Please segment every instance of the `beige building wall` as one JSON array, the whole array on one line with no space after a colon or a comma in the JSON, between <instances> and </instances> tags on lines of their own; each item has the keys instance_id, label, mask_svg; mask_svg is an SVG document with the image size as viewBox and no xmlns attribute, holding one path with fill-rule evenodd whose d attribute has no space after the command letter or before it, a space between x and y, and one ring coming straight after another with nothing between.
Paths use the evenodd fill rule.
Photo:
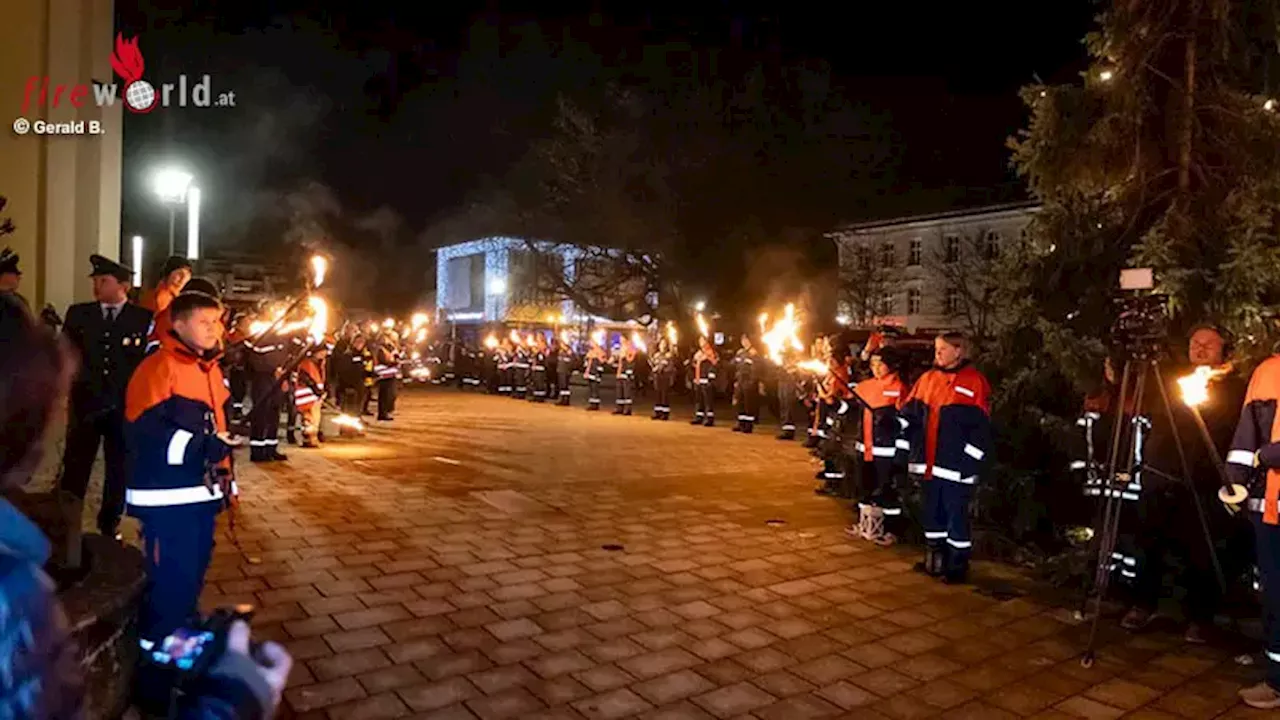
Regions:
<instances>
[{"instance_id":1,"label":"beige building wall","mask_svg":"<svg viewBox=\"0 0 1280 720\"><path fill-rule=\"evenodd\" d=\"M122 124L121 104L99 110L90 97L78 110L64 99L57 108L40 107L36 98L24 115L23 104L29 78L49 78L50 86L115 82L109 60L114 42L113 0L4 0L4 41L0 43L0 194L9 199L4 214L12 219L16 233L1 240L21 255L22 292L37 309L50 302L62 313L70 303L91 299L88 256L94 252L119 260L120 235ZM11 124L19 117L57 122L100 120L103 135L53 137L15 134Z\"/></svg>"}]
</instances>

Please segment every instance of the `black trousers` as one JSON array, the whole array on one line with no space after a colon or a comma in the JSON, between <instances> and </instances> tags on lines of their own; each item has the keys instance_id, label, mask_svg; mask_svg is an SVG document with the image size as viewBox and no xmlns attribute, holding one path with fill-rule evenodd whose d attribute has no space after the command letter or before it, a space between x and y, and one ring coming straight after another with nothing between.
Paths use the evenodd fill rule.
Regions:
<instances>
[{"instance_id":1,"label":"black trousers","mask_svg":"<svg viewBox=\"0 0 1280 720\"><path fill-rule=\"evenodd\" d=\"M260 406L256 406L251 409L250 430L250 441L251 453L259 456L263 454L272 455L278 452L278 441L281 404L283 400L283 391L280 386L280 380L268 374L254 374L251 379L254 400L260 402Z\"/></svg>"},{"instance_id":2,"label":"black trousers","mask_svg":"<svg viewBox=\"0 0 1280 720\"><path fill-rule=\"evenodd\" d=\"M600 381L588 379L588 409L593 409L598 410L601 404L600 387Z\"/></svg>"},{"instance_id":3,"label":"black trousers","mask_svg":"<svg viewBox=\"0 0 1280 720\"><path fill-rule=\"evenodd\" d=\"M794 436L796 429L797 402L795 388L795 384L784 377L779 380L777 393L779 404L780 430L782 434L789 437Z\"/></svg>"},{"instance_id":4,"label":"black trousers","mask_svg":"<svg viewBox=\"0 0 1280 720\"><path fill-rule=\"evenodd\" d=\"M558 401L560 405L568 406L571 404L570 373L569 369L565 368L558 371L557 375Z\"/></svg>"},{"instance_id":5,"label":"black trousers","mask_svg":"<svg viewBox=\"0 0 1280 720\"><path fill-rule=\"evenodd\" d=\"M736 396L738 412L737 420L744 429L751 429L758 420L759 404L758 384L754 381L740 383L737 387Z\"/></svg>"},{"instance_id":6,"label":"black trousers","mask_svg":"<svg viewBox=\"0 0 1280 720\"><path fill-rule=\"evenodd\" d=\"M660 416L669 416L670 412L670 399L674 378L672 373L665 372L661 372L654 375L655 395L654 414Z\"/></svg>"},{"instance_id":7,"label":"black trousers","mask_svg":"<svg viewBox=\"0 0 1280 720\"><path fill-rule=\"evenodd\" d=\"M1220 592L1210 553L1190 490L1176 481L1165 481L1158 484L1147 482L1138 504L1138 525L1134 533L1137 555L1137 577L1134 585L1135 605L1154 612L1162 593L1163 582L1170 555L1180 556L1186 561L1181 584L1186 588L1185 611L1189 621L1204 624L1211 623L1220 599ZM1206 513L1225 512L1219 502L1202 504ZM1150 480L1151 473L1143 473Z\"/></svg>"},{"instance_id":8,"label":"black trousers","mask_svg":"<svg viewBox=\"0 0 1280 720\"><path fill-rule=\"evenodd\" d=\"M230 385L231 399L233 410L239 412L243 411L244 402L249 389L249 380L247 371L242 368L232 367L228 373L228 380Z\"/></svg>"},{"instance_id":9,"label":"black trousers","mask_svg":"<svg viewBox=\"0 0 1280 720\"><path fill-rule=\"evenodd\" d=\"M696 399L695 420L703 420L709 424L713 422L715 417L714 408L714 404L715 394L714 387L709 380L701 381L695 379L695 393Z\"/></svg>"},{"instance_id":10,"label":"black trousers","mask_svg":"<svg viewBox=\"0 0 1280 720\"><path fill-rule=\"evenodd\" d=\"M364 390L363 386L343 386L341 393L341 410L346 414L358 417L361 413L363 404Z\"/></svg>"},{"instance_id":11,"label":"black trousers","mask_svg":"<svg viewBox=\"0 0 1280 720\"><path fill-rule=\"evenodd\" d=\"M287 387L286 395L282 401L284 403L286 411L286 428L290 438L294 438L294 433L300 428L300 420L294 399L294 394L296 387L295 383L290 382Z\"/></svg>"},{"instance_id":12,"label":"black trousers","mask_svg":"<svg viewBox=\"0 0 1280 720\"><path fill-rule=\"evenodd\" d=\"M545 367L535 366L532 369L532 399L536 402L544 402L548 395L547 373Z\"/></svg>"},{"instance_id":13,"label":"black trousers","mask_svg":"<svg viewBox=\"0 0 1280 720\"><path fill-rule=\"evenodd\" d=\"M1261 578L1263 611L1262 615L1267 684L1280 691L1280 526L1265 524L1262 513L1249 512L1255 535L1257 561Z\"/></svg>"},{"instance_id":14,"label":"black trousers","mask_svg":"<svg viewBox=\"0 0 1280 720\"><path fill-rule=\"evenodd\" d=\"M124 509L126 478L126 453L124 437L124 420L122 411L110 411L102 413L82 413L72 406L67 429L62 471L58 481L59 489L83 500L86 496L91 470L101 444L104 450L105 470L103 497L98 517L98 529L105 535L114 535Z\"/></svg>"},{"instance_id":15,"label":"black trousers","mask_svg":"<svg viewBox=\"0 0 1280 720\"><path fill-rule=\"evenodd\" d=\"M634 378L620 377L616 379L616 414L632 415L632 407L634 400L634 388L635 382Z\"/></svg>"},{"instance_id":16,"label":"black trousers","mask_svg":"<svg viewBox=\"0 0 1280 720\"><path fill-rule=\"evenodd\" d=\"M397 382L395 378L387 378L377 380L377 392L378 414L378 418L388 418L395 409L395 405L397 389Z\"/></svg>"}]
</instances>

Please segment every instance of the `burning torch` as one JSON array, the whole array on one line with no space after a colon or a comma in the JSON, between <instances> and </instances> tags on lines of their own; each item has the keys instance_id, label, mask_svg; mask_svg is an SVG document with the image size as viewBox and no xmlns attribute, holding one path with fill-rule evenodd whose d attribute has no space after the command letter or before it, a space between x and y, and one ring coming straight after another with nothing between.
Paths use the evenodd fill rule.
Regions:
<instances>
[{"instance_id":1,"label":"burning torch","mask_svg":"<svg viewBox=\"0 0 1280 720\"><path fill-rule=\"evenodd\" d=\"M1218 494L1221 501L1232 506L1237 506L1244 502L1248 495L1246 488L1238 484L1232 483L1225 471L1221 457L1199 409L1209 398L1209 385L1212 380L1225 374L1230 371L1230 367L1214 368L1207 366L1199 366L1190 374L1177 379L1178 384L1183 401L1189 408L1212 459L1222 485Z\"/></svg>"}]
</instances>

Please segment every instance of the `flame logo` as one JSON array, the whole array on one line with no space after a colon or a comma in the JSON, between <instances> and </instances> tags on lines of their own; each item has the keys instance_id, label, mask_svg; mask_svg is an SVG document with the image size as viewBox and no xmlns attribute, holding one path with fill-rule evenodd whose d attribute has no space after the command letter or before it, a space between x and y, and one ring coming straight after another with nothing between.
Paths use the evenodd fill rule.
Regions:
<instances>
[{"instance_id":1,"label":"flame logo","mask_svg":"<svg viewBox=\"0 0 1280 720\"><path fill-rule=\"evenodd\" d=\"M140 79L145 69L145 62L142 54L138 48L138 38L124 39L122 32L116 37L115 48L110 59L110 63L114 71L128 84Z\"/></svg>"}]
</instances>

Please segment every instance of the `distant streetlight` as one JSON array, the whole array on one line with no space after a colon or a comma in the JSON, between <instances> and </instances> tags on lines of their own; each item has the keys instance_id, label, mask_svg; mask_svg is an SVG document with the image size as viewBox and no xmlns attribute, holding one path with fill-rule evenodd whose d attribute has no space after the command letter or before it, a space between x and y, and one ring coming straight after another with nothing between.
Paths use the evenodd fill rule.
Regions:
<instances>
[{"instance_id":1,"label":"distant streetlight","mask_svg":"<svg viewBox=\"0 0 1280 720\"><path fill-rule=\"evenodd\" d=\"M1108 82L1113 79L1114 75L1113 71L1109 70L1104 70L1099 73L1099 79L1103 82Z\"/></svg>"},{"instance_id":2,"label":"distant streetlight","mask_svg":"<svg viewBox=\"0 0 1280 720\"><path fill-rule=\"evenodd\" d=\"M199 257L199 220L202 197L201 189L192 186L187 192L187 259L196 261Z\"/></svg>"},{"instance_id":3,"label":"distant streetlight","mask_svg":"<svg viewBox=\"0 0 1280 720\"><path fill-rule=\"evenodd\" d=\"M506 292L507 286L505 278L499 277L492 277L488 283L488 290L491 295L499 295Z\"/></svg>"},{"instance_id":4,"label":"distant streetlight","mask_svg":"<svg viewBox=\"0 0 1280 720\"><path fill-rule=\"evenodd\" d=\"M842 315L836 316L836 321L839 325L846 326L850 324L851 318L847 315Z\"/></svg>"},{"instance_id":5,"label":"distant streetlight","mask_svg":"<svg viewBox=\"0 0 1280 720\"><path fill-rule=\"evenodd\" d=\"M186 195L193 178L191 174L176 168L164 168L156 173L154 181L154 188L161 201L169 207L170 220L169 227L169 255L173 255L175 251L175 234L176 212L177 206L185 201Z\"/></svg>"},{"instance_id":6,"label":"distant streetlight","mask_svg":"<svg viewBox=\"0 0 1280 720\"><path fill-rule=\"evenodd\" d=\"M143 238L138 235L132 236L132 284L136 287L142 287L143 246Z\"/></svg>"}]
</instances>

